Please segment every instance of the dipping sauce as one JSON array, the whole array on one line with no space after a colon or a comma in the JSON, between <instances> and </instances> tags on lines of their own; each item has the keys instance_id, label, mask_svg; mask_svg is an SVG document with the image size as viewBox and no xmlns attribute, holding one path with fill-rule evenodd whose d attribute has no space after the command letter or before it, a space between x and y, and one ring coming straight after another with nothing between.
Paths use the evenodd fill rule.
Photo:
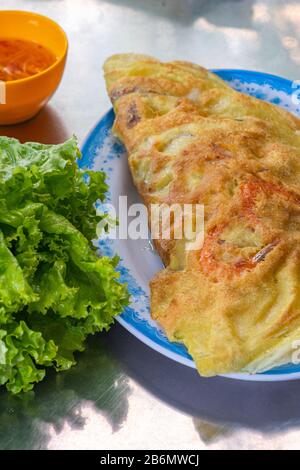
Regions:
<instances>
[{"instance_id":1,"label":"dipping sauce","mask_svg":"<svg viewBox=\"0 0 300 470\"><path fill-rule=\"evenodd\" d=\"M0 81L12 81L29 77L38 73L48 68L56 61L56 57L50 50L43 46L32 41L17 39L0 39Z\"/></svg>"}]
</instances>

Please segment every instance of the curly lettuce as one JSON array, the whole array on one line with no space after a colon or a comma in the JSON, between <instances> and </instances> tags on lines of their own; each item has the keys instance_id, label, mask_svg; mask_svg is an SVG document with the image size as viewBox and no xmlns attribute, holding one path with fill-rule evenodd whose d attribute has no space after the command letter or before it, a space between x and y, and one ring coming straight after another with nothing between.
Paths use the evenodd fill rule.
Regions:
<instances>
[{"instance_id":1,"label":"curly lettuce","mask_svg":"<svg viewBox=\"0 0 300 470\"><path fill-rule=\"evenodd\" d=\"M78 169L76 161L80 156L75 137L60 145L46 145L35 143L21 144L18 140L0 136L0 385L5 385L9 391L15 394L33 389L35 383L41 381L45 375L45 367L53 366L57 370L66 370L75 364L74 353L83 350L87 335L109 329L114 319L128 303L127 287L118 282L118 274L115 269L119 260L99 256L91 242L95 235L98 222L104 217L95 212L95 201L104 201L107 188L104 173Z\"/></svg>"}]
</instances>

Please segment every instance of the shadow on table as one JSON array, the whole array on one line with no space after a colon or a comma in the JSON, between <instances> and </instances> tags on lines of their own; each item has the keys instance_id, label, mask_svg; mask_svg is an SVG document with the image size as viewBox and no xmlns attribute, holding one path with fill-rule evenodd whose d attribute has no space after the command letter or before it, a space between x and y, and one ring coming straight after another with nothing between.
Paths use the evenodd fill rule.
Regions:
<instances>
[{"instance_id":1,"label":"shadow on table","mask_svg":"<svg viewBox=\"0 0 300 470\"><path fill-rule=\"evenodd\" d=\"M78 364L69 371L58 374L52 371L48 372L45 381L35 387L35 394L26 394L21 397L15 397L6 392L3 386L0 395L0 449L46 449L50 436L51 429L58 434L66 424L74 429L83 429L85 425L85 419L82 412L82 407L87 403L104 416L110 424L113 431L117 431L126 418L128 410L128 396L130 392L129 386L116 360L111 357L106 344L106 335L98 335L89 340L86 352L78 355Z\"/></svg>"},{"instance_id":2,"label":"shadow on table","mask_svg":"<svg viewBox=\"0 0 300 470\"><path fill-rule=\"evenodd\" d=\"M47 144L56 144L61 143L70 137L70 136L62 120L59 115L53 107L49 105L47 105L33 118L23 123L14 125L0 126L0 135L16 138L22 142L35 141Z\"/></svg>"},{"instance_id":3,"label":"shadow on table","mask_svg":"<svg viewBox=\"0 0 300 470\"><path fill-rule=\"evenodd\" d=\"M154 351L140 342L117 324L108 334L109 339L108 344L112 352L125 368L128 374L154 395L176 408L193 416L196 425L204 422L221 424L222 432L227 432L222 423L231 426L243 426L269 432L295 427L300 424L300 381L280 382L267 383L240 381L222 378L201 378L195 370L175 362ZM214 431L214 425L210 430ZM221 427L217 426L217 430Z\"/></svg>"}]
</instances>

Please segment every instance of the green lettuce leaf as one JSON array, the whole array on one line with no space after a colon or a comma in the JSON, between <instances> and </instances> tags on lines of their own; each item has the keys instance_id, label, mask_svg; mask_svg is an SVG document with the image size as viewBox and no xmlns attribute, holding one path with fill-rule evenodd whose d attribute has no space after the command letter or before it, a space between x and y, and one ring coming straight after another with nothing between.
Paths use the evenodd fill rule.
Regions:
<instances>
[{"instance_id":1,"label":"green lettuce leaf","mask_svg":"<svg viewBox=\"0 0 300 470\"><path fill-rule=\"evenodd\" d=\"M95 237L97 224L105 215L96 214L95 201L105 199L106 186L104 173L80 170L75 162L80 156L75 137L61 145L46 145L35 143L20 144L16 139L0 137L0 357L0 385L5 385L13 393L31 390L35 384L45 377L45 367L53 366L58 370L68 369L75 363L74 352L83 350L87 335L108 329L115 317L128 303L127 287L118 282L118 275L115 270L118 260L98 256L90 240Z\"/></svg>"}]
</instances>

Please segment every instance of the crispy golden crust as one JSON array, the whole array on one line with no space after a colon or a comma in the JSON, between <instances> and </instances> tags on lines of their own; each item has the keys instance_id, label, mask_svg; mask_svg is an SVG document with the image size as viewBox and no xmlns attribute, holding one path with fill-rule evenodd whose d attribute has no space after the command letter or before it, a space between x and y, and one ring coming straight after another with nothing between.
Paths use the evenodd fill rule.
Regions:
<instances>
[{"instance_id":1,"label":"crispy golden crust","mask_svg":"<svg viewBox=\"0 0 300 470\"><path fill-rule=\"evenodd\" d=\"M251 372L261 371L289 360L294 340L300 337L299 243L300 229L300 121L292 115L275 106L234 91L216 76L203 68L186 62L161 63L150 57L131 54L112 56L104 65L107 88L116 112L114 130L126 146L133 179L145 203L200 203L205 205L205 238L201 250L185 251L185 241L158 239L155 244L166 266L151 282L151 315L162 325L170 339L183 342L194 359L201 374L208 376L243 370Z\"/></svg>"}]
</instances>

